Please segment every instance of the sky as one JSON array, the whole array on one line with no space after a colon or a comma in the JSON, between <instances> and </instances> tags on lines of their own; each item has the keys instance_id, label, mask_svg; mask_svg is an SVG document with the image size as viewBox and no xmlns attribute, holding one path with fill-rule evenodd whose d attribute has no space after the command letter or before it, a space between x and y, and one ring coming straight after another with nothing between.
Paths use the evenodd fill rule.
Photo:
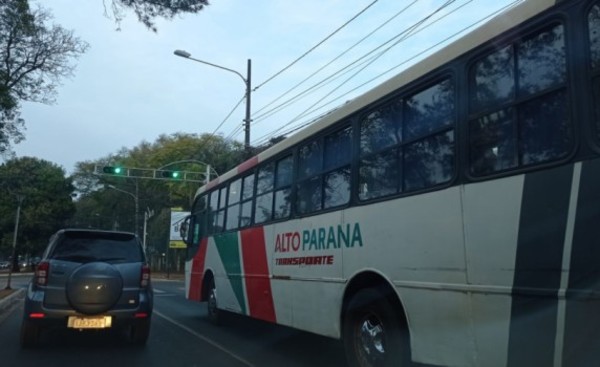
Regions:
<instances>
[{"instance_id":1,"label":"sky","mask_svg":"<svg viewBox=\"0 0 600 367\"><path fill-rule=\"evenodd\" d=\"M89 50L77 60L74 75L59 86L55 103L50 105L26 102L22 103L22 117L26 120L25 141L13 146L17 157L32 156L47 160L63 167L68 174L72 174L77 162L97 160L116 153L123 148L130 149L144 141L152 143L161 135L180 133L213 133L244 142L243 130L245 82L238 74L173 55L175 50L185 50L195 58L234 70L247 79L247 60L251 58L251 145L259 145L271 137L305 125L321 114L365 92L390 78L425 55L415 57L458 31L511 4L514 0L310 0L212 0L210 5L198 14L181 16L168 20L156 19L157 33L150 31L130 12L119 25L105 12L110 0L29 0L32 6L41 5L53 14L55 22L90 44ZM432 16L415 33L399 42L398 36L449 2L449 6ZM331 78L349 65L355 68ZM310 93L302 93L316 85L321 86ZM277 108L292 98L294 102Z\"/></svg>"}]
</instances>

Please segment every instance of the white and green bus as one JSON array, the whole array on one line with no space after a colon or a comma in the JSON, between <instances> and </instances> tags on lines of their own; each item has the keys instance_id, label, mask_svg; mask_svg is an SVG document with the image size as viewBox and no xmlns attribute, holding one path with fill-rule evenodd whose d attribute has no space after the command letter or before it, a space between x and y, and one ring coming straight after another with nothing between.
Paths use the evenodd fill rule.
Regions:
<instances>
[{"instance_id":1,"label":"white and green bus","mask_svg":"<svg viewBox=\"0 0 600 367\"><path fill-rule=\"evenodd\" d=\"M199 189L189 220L186 290L189 299L207 302L209 317L215 322L225 310L343 340L351 366L404 365L411 361L439 366L594 366L600 364L600 0L528 0L521 2L475 30L358 98L325 115L320 120Z\"/></svg>"}]
</instances>

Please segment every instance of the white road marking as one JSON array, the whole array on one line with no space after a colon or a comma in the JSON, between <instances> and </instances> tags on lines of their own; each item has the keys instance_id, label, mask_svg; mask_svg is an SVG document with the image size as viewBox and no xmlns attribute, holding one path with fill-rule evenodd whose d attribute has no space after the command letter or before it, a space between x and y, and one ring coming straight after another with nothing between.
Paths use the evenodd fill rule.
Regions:
<instances>
[{"instance_id":1,"label":"white road marking","mask_svg":"<svg viewBox=\"0 0 600 367\"><path fill-rule=\"evenodd\" d=\"M154 314L168 321L174 325L186 331L196 337L218 349L225 353L249 367L253 367L253 364L234 353L230 351L221 345L206 337L200 334L188 327L184 325L161 313L155 309Z\"/></svg>"}]
</instances>

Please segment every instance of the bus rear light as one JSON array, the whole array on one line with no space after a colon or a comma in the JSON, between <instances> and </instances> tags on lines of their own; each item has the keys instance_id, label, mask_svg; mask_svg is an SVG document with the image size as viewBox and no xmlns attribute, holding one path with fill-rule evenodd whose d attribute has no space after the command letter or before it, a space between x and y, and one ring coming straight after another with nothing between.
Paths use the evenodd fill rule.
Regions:
<instances>
[{"instance_id":1,"label":"bus rear light","mask_svg":"<svg viewBox=\"0 0 600 367\"><path fill-rule=\"evenodd\" d=\"M146 318L148 317L148 313L144 312L139 312L141 313L136 313L134 314L134 318Z\"/></svg>"},{"instance_id":2,"label":"bus rear light","mask_svg":"<svg viewBox=\"0 0 600 367\"><path fill-rule=\"evenodd\" d=\"M36 284L42 286L48 285L47 284L50 264L46 261L41 261L36 268L35 273Z\"/></svg>"},{"instance_id":3,"label":"bus rear light","mask_svg":"<svg viewBox=\"0 0 600 367\"><path fill-rule=\"evenodd\" d=\"M29 318L36 319L40 319L45 317L45 314L43 313L31 313L30 315L29 313Z\"/></svg>"}]
</instances>

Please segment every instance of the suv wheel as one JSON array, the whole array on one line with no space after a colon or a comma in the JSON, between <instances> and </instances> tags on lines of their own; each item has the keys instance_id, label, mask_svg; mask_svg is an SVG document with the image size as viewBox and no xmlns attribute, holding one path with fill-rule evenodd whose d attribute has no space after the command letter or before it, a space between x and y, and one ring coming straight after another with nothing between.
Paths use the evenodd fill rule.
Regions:
<instances>
[{"instance_id":1,"label":"suv wheel","mask_svg":"<svg viewBox=\"0 0 600 367\"><path fill-rule=\"evenodd\" d=\"M150 330L150 319L144 320L132 326L131 329L130 339L133 344L137 346L144 346L146 343L149 336Z\"/></svg>"}]
</instances>

